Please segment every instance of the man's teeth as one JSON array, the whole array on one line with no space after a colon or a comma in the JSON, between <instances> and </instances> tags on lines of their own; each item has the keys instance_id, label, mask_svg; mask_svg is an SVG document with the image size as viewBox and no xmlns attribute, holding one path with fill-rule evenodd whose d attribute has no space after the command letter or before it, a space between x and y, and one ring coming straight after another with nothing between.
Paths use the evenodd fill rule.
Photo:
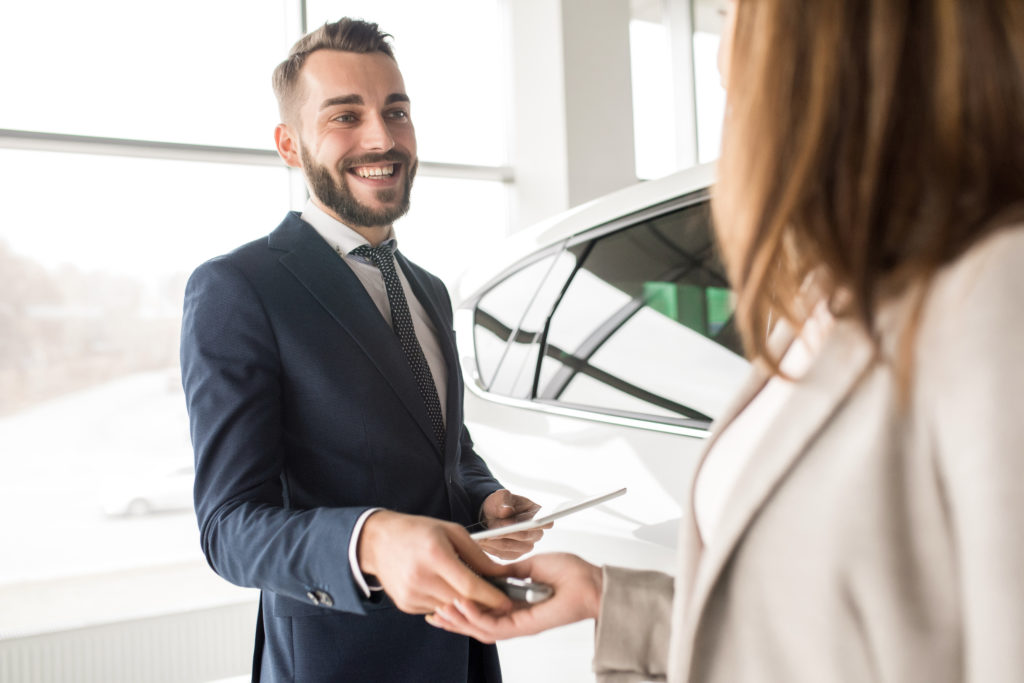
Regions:
<instances>
[{"instance_id":1,"label":"man's teeth","mask_svg":"<svg viewBox=\"0 0 1024 683\"><path fill-rule=\"evenodd\" d=\"M376 167L358 167L354 169L355 172L358 176L366 178L392 176L394 172L394 165L388 165L390 166Z\"/></svg>"}]
</instances>

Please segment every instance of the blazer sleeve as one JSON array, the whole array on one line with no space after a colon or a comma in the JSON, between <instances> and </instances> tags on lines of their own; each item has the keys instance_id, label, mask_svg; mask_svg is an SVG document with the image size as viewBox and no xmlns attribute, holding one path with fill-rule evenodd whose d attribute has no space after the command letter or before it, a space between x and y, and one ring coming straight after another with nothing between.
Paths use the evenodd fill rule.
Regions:
<instances>
[{"instance_id":1,"label":"blazer sleeve","mask_svg":"<svg viewBox=\"0 0 1024 683\"><path fill-rule=\"evenodd\" d=\"M485 462L475 451L473 442L467 428L462 424L461 433L461 451L459 469L463 487L470 500L471 510L478 515L485 499L493 493L503 487L492 474Z\"/></svg>"},{"instance_id":2,"label":"blazer sleeve","mask_svg":"<svg viewBox=\"0 0 1024 683\"><path fill-rule=\"evenodd\" d=\"M927 402L926 423L937 454L937 465L946 495L954 544L958 551L960 592L964 646L964 681L994 683L1019 679L1024 668L1024 545L1020 524L1024 519L1024 421L1020 407L1024 389L1024 257L1024 230L1017 228L991 237L979 248L971 251L930 297L919 342L918 393Z\"/></svg>"},{"instance_id":3,"label":"blazer sleeve","mask_svg":"<svg viewBox=\"0 0 1024 683\"><path fill-rule=\"evenodd\" d=\"M180 358L196 466L194 500L203 552L214 571L237 585L264 589L308 603L310 594L329 597L329 601L315 600L324 607L363 613L366 601L355 585L347 558L349 540L357 518L367 508L341 508L287 509L281 478L283 463L281 365L274 334L258 294L242 272L225 257L207 262L195 271L185 289Z\"/></svg>"},{"instance_id":4,"label":"blazer sleeve","mask_svg":"<svg viewBox=\"0 0 1024 683\"><path fill-rule=\"evenodd\" d=\"M637 683L641 681L662 681L666 679L674 586L674 578L661 572L636 570L605 566L603 570L603 590L600 614L596 626L593 668L598 680L604 683Z\"/></svg>"}]
</instances>

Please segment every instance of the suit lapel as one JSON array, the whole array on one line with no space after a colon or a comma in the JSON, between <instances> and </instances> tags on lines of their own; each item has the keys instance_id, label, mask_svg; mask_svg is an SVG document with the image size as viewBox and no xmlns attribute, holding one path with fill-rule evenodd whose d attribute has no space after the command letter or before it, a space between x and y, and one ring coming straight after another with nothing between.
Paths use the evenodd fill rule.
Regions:
<instances>
[{"instance_id":1,"label":"suit lapel","mask_svg":"<svg viewBox=\"0 0 1024 683\"><path fill-rule=\"evenodd\" d=\"M269 246L286 251L280 258L281 264L293 274L351 337L376 367L389 384L430 441L434 441L424 403L397 338L354 273L314 229L292 212L270 237Z\"/></svg>"},{"instance_id":2,"label":"suit lapel","mask_svg":"<svg viewBox=\"0 0 1024 683\"><path fill-rule=\"evenodd\" d=\"M783 417L759 444L757 452L741 474L732 492L713 540L702 549L699 558L689 572L690 585L684 641L691 644L710 593L741 538L757 514L811 442L862 378L874 357L873 346L863 330L851 321L838 320L814 363L787 400L782 412ZM738 404L732 418L749 403L752 393ZM763 381L753 383L752 388L763 386ZM705 452L715 443L712 439Z\"/></svg>"}]
</instances>

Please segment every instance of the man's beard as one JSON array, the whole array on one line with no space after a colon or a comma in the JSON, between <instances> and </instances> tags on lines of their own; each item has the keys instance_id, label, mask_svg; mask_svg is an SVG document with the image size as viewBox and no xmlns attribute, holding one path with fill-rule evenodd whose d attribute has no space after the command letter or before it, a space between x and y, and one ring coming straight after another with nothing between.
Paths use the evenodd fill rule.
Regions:
<instances>
[{"instance_id":1,"label":"man's beard","mask_svg":"<svg viewBox=\"0 0 1024 683\"><path fill-rule=\"evenodd\" d=\"M318 164L303 145L300 150L304 171L313 193L326 207L331 210L347 225L362 227L375 227L388 226L409 211L412 184L419 162L412 162L406 153L393 150L383 155L368 155L355 160L346 160L338 169L340 180L336 181L327 167ZM380 209L374 209L359 202L349 188L346 169L355 166L392 162L399 164L398 171L404 175L400 201ZM399 189L389 188L376 191L378 200L389 205L398 195Z\"/></svg>"}]
</instances>

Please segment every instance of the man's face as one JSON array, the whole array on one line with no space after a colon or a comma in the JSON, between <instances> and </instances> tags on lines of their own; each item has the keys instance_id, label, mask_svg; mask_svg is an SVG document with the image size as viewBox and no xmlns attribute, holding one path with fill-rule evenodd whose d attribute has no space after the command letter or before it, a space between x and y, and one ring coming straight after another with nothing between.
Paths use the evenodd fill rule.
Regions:
<instances>
[{"instance_id":1,"label":"man's face","mask_svg":"<svg viewBox=\"0 0 1024 683\"><path fill-rule=\"evenodd\" d=\"M410 192L417 165L415 133L410 116L410 105L401 75L394 61L382 53L362 54L320 49L308 57L300 75L301 95L294 122L299 126L298 155L314 201L341 221L354 228L386 227L408 211Z\"/></svg>"}]
</instances>

